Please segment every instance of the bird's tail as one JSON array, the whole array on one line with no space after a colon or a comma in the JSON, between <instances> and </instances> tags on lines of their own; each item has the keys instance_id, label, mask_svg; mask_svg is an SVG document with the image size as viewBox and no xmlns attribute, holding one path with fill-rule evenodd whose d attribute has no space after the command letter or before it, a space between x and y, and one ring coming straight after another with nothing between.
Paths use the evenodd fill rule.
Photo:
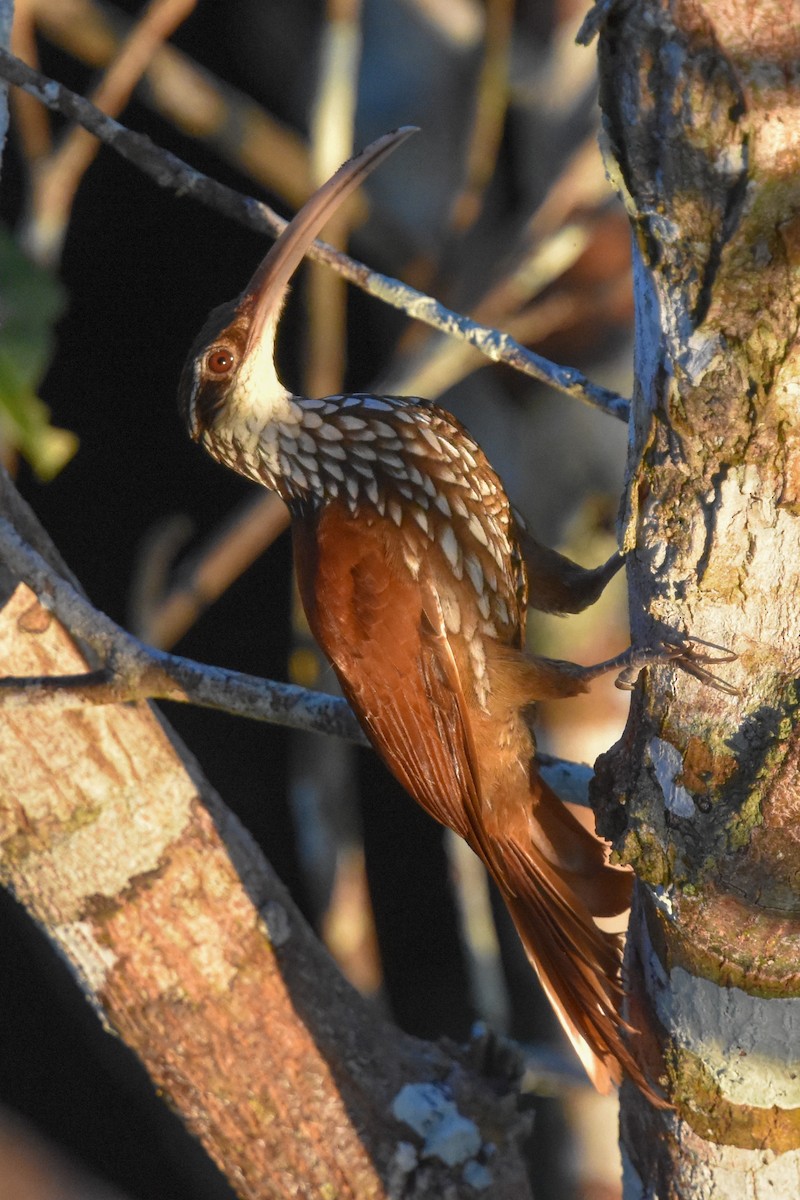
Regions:
<instances>
[{"instance_id":1,"label":"bird's tail","mask_svg":"<svg viewBox=\"0 0 800 1200\"><path fill-rule=\"evenodd\" d=\"M579 822L535 771L531 779L530 839L519 837L519 830L493 832L488 865L499 886L527 954L550 1001L595 1087L605 1093L626 1073L655 1104L663 1105L635 1058L624 1035L634 1033L623 1019L621 974L622 936L599 928L594 918L617 916L629 907L633 874L608 864L606 845Z\"/></svg>"}]
</instances>

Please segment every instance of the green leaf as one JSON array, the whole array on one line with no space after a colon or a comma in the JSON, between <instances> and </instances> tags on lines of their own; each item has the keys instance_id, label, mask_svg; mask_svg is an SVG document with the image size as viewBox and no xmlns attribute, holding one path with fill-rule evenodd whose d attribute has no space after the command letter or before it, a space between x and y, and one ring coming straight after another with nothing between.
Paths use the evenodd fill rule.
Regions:
<instances>
[{"instance_id":1,"label":"green leaf","mask_svg":"<svg viewBox=\"0 0 800 1200\"><path fill-rule=\"evenodd\" d=\"M17 245L9 231L0 227L0 440L23 455L40 478L48 480L60 471L76 451L78 443L74 433L51 426L49 409L39 398L36 391L49 365L54 345L53 326L65 307L65 293L59 281L47 271L31 262Z\"/></svg>"}]
</instances>

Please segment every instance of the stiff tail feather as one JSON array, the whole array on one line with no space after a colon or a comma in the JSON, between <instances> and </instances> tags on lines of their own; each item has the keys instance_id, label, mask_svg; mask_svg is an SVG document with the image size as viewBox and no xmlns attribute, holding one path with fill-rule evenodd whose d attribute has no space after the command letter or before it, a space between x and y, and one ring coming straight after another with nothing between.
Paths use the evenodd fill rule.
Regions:
<instances>
[{"instance_id":1,"label":"stiff tail feather","mask_svg":"<svg viewBox=\"0 0 800 1200\"><path fill-rule=\"evenodd\" d=\"M628 907L633 875L607 864L604 844L580 824L538 775L531 778L533 807L530 842L523 846L517 836L493 831L491 856L503 867L499 873L487 862L500 888L528 956L551 1003L592 1082L600 1092L607 1092L627 1074L653 1103L663 1108L665 1102L646 1078L624 1036L634 1032L622 1017L622 936L599 929L593 917L618 914Z\"/></svg>"}]
</instances>

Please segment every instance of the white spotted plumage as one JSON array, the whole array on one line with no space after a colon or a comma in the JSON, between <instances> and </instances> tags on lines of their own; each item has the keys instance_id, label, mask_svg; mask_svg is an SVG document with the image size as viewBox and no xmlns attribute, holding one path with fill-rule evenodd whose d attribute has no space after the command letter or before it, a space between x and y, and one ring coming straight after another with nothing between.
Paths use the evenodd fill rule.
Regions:
<instances>
[{"instance_id":1,"label":"white spotted plumage","mask_svg":"<svg viewBox=\"0 0 800 1200\"><path fill-rule=\"evenodd\" d=\"M221 456L218 431L215 453L242 472L276 490L294 511L312 511L332 502L343 504L352 515L368 520L386 520L402 540L401 558L416 580L421 568L419 537L438 552L455 585L453 591L442 593L442 611L449 633L504 635L518 623L525 587L515 537L515 521L501 484L476 443L450 415L427 402L398 397L377 397L359 394L315 400L291 397L278 419L260 427L251 420L230 430ZM474 616L460 612L458 586L468 579Z\"/></svg>"}]
</instances>

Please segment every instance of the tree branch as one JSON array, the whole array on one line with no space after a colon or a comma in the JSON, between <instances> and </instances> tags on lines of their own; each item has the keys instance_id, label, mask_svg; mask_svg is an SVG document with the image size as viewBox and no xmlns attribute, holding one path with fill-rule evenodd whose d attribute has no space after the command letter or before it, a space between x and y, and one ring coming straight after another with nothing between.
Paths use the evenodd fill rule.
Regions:
<instances>
[{"instance_id":1,"label":"tree branch","mask_svg":"<svg viewBox=\"0 0 800 1200\"><path fill-rule=\"evenodd\" d=\"M279 121L251 98L167 42L158 48L138 90L136 98L185 135L206 146L222 160L298 209L313 191L306 144L300 134ZM34 0L36 11L36 29L45 39L96 72L109 65L134 23L119 7L99 0L70 0L69 4L38 3ZM17 56L35 67L36 59L26 53ZM359 211L363 208L355 197L351 206ZM15 5L15 27L21 4Z\"/></svg>"},{"instance_id":2,"label":"tree branch","mask_svg":"<svg viewBox=\"0 0 800 1200\"><path fill-rule=\"evenodd\" d=\"M42 604L96 660L88 672L54 676L0 676L0 712L27 707L57 712L89 705L116 704L148 699L188 703L291 728L338 737L366 747L369 743L347 702L339 697L198 662L145 645L95 607L30 545L10 521L0 517L0 562L31 588ZM545 756L541 763L543 774L563 798L585 805L591 771L587 766ZM8 483L3 491L15 495Z\"/></svg>"},{"instance_id":3,"label":"tree branch","mask_svg":"<svg viewBox=\"0 0 800 1200\"><path fill-rule=\"evenodd\" d=\"M56 710L87 704L109 704L150 698L190 703L306 731L327 733L366 745L366 740L348 705L342 699L216 667L201 665L191 660L146 646L94 607L76 589L53 571L38 553L29 546L7 520L0 518L0 559L37 594L45 608L52 612L77 640L94 651L100 669L89 674L66 679L0 680L0 707L43 706Z\"/></svg>"},{"instance_id":4,"label":"tree branch","mask_svg":"<svg viewBox=\"0 0 800 1200\"><path fill-rule=\"evenodd\" d=\"M130 130L100 112L86 100L26 65L5 50L0 49L0 76L39 99L45 105L79 123L160 185L192 198L251 229L277 236L288 223L264 204L228 188L189 166L172 153L154 145L150 139ZM309 256L330 266L359 288L411 317L476 347L486 356L622 420L628 421L629 402L617 394L589 380L578 369L556 364L522 346L509 336L454 312L428 296L392 278L374 271L321 242L315 242L309 251Z\"/></svg>"},{"instance_id":5,"label":"tree branch","mask_svg":"<svg viewBox=\"0 0 800 1200\"><path fill-rule=\"evenodd\" d=\"M130 623L142 640L163 649L169 649L181 638L207 608L289 527L289 512L276 493L260 489L224 519L197 550L180 563L170 586L165 589L164 581L173 566L174 557L188 538L188 518L177 517L163 524L147 538L133 582Z\"/></svg>"},{"instance_id":6,"label":"tree branch","mask_svg":"<svg viewBox=\"0 0 800 1200\"><path fill-rule=\"evenodd\" d=\"M84 128L72 127L50 155L38 162L32 176L31 214L23 235L23 243L38 262L51 265L59 261L79 184L97 153L98 143ZM197 0L151 0L143 14L135 24L92 95L92 101L99 110L114 116L122 110L157 50L194 9Z\"/></svg>"}]
</instances>

